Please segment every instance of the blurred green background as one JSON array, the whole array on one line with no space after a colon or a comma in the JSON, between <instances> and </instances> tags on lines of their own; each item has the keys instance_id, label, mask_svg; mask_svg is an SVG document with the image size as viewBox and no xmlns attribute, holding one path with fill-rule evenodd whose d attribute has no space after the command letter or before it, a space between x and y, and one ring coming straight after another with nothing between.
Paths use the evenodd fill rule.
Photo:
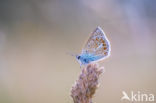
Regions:
<instances>
[{"instance_id":1,"label":"blurred green background","mask_svg":"<svg viewBox=\"0 0 156 103\"><path fill-rule=\"evenodd\" d=\"M120 100L122 96L122 91L126 91L128 93L133 90L134 92L141 91L141 93L151 93L156 94L156 9L156 0L0 0L0 103L73 103L70 93L71 88L78 76L81 70L79 65L75 58L67 54L67 52L77 53L81 53L81 50L90 33L99 25L105 32L112 45L112 50L110 58L100 62L100 66L104 66L106 72L100 77L100 86L96 92L93 101L97 103L124 103Z\"/></svg>"}]
</instances>

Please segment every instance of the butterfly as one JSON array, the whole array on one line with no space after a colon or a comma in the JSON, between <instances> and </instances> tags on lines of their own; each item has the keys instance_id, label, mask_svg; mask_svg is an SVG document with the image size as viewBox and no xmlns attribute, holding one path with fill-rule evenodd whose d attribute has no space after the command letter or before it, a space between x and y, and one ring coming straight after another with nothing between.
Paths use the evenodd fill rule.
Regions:
<instances>
[{"instance_id":1,"label":"butterfly","mask_svg":"<svg viewBox=\"0 0 156 103\"><path fill-rule=\"evenodd\" d=\"M80 63L80 66L89 64L93 62L97 62L101 60L105 59L105 58L110 56L111 47L110 43L105 34L103 30L99 27L97 27L91 34L91 35L83 48L81 54L77 55L76 56L77 61Z\"/></svg>"}]
</instances>

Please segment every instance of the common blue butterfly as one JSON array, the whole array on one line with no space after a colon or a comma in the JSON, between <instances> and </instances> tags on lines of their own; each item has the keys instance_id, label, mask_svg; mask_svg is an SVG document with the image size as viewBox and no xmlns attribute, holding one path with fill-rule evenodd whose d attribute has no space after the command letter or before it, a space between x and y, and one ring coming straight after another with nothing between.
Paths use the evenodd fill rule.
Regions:
<instances>
[{"instance_id":1,"label":"common blue butterfly","mask_svg":"<svg viewBox=\"0 0 156 103\"><path fill-rule=\"evenodd\" d=\"M76 54L76 58L80 64L81 65L85 65L90 64L90 63L99 61L104 59L110 55L111 47L110 43L105 34L103 30L99 27L97 27L93 32L89 38L87 42L83 48L81 54L77 55Z\"/></svg>"}]
</instances>

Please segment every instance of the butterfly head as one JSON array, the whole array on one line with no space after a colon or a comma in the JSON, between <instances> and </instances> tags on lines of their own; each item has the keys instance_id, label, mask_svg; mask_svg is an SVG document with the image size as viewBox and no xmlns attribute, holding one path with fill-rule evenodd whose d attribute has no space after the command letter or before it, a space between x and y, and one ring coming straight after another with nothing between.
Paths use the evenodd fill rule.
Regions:
<instances>
[{"instance_id":1,"label":"butterfly head","mask_svg":"<svg viewBox=\"0 0 156 103\"><path fill-rule=\"evenodd\" d=\"M76 57L78 60L82 57L78 55Z\"/></svg>"},{"instance_id":2,"label":"butterfly head","mask_svg":"<svg viewBox=\"0 0 156 103\"><path fill-rule=\"evenodd\" d=\"M76 55L76 58L80 65L81 65L85 64L83 63L83 59L82 55Z\"/></svg>"},{"instance_id":3,"label":"butterfly head","mask_svg":"<svg viewBox=\"0 0 156 103\"><path fill-rule=\"evenodd\" d=\"M76 55L77 62L78 61L81 65L81 61L82 57L79 55Z\"/></svg>"}]
</instances>

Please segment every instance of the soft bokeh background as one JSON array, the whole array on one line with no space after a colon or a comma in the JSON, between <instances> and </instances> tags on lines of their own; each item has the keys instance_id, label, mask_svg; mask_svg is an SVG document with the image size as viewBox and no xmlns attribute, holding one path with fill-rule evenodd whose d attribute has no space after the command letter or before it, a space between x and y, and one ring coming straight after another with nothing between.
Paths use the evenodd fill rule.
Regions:
<instances>
[{"instance_id":1,"label":"soft bokeh background","mask_svg":"<svg viewBox=\"0 0 156 103\"><path fill-rule=\"evenodd\" d=\"M98 26L101 26L104 30L112 46L112 50L110 58L100 62L100 66L104 66L106 72L101 76L100 81L101 84L94 97L94 102L99 103L122 103L121 99L123 90L129 93L133 90L134 92L141 91L141 93L151 93L156 94L156 9L156 0L1 0L0 3L0 103L73 103L73 102L70 96L70 90L81 70L80 67L75 58L67 54L67 52L80 53L83 45L91 32Z\"/></svg>"}]
</instances>

